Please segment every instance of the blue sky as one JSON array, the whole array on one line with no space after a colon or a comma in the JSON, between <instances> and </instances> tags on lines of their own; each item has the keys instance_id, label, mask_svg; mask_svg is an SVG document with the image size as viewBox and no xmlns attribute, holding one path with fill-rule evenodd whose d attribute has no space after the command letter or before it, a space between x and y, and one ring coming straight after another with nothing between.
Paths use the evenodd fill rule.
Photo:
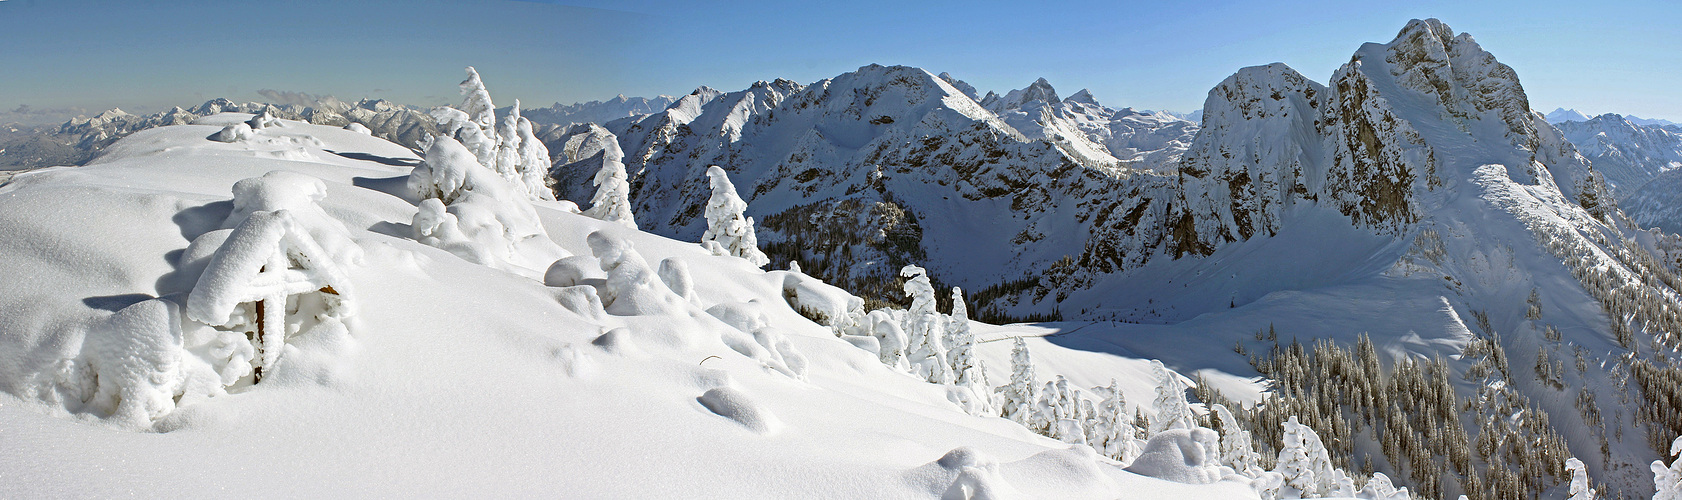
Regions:
<instances>
[{"instance_id":1,"label":"blue sky","mask_svg":"<svg viewBox=\"0 0 1682 500\"><path fill-rule=\"evenodd\" d=\"M1659 2L1420 1L1369 3L1341 1L1259 2L919 2L907 1L795 2L414 0L190 1L0 0L0 122L26 104L35 114L119 106L140 111L195 104L214 97L264 101L263 89L356 98L377 97L424 105L454 102L463 65L478 66L500 105L519 97L526 107L630 95L683 94L701 84L736 91L759 79L789 78L806 84L872 63L912 65L951 73L985 91L1018 88L1043 75L1064 95L1088 87L1105 105L1186 111L1200 107L1209 88L1240 67L1279 61L1322 82L1365 41L1388 41L1411 18L1436 17L1473 37L1518 72L1537 110L1572 107L1591 113L1617 112L1682 121L1682 54L1677 50L1682 8Z\"/></svg>"}]
</instances>

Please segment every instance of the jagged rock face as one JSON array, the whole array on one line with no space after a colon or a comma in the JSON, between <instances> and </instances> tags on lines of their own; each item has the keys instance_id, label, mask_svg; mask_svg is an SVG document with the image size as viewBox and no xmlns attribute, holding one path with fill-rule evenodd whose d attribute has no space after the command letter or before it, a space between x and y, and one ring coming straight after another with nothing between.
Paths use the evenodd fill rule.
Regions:
<instances>
[{"instance_id":1,"label":"jagged rock face","mask_svg":"<svg viewBox=\"0 0 1682 500\"><path fill-rule=\"evenodd\" d=\"M1623 200L1640 191L1647 182L1665 172L1682 166L1682 127L1648 126L1638 125L1618 114L1606 114L1584 121L1568 121L1554 125L1593 165L1595 169L1604 175L1609 188L1619 200Z\"/></svg>"},{"instance_id":2,"label":"jagged rock face","mask_svg":"<svg viewBox=\"0 0 1682 500\"><path fill-rule=\"evenodd\" d=\"M1311 195L1304 182L1320 173L1322 140L1316 124L1326 89L1284 65L1276 64L1242 69L1212 89L1204 105L1204 120L1209 126L1202 130L1182 159L1178 172L1182 198L1180 207L1168 216L1184 229L1176 233L1175 255L1207 254L1223 243L1277 233L1283 210L1300 198L1317 198L1318 191Z\"/></svg>"},{"instance_id":3,"label":"jagged rock face","mask_svg":"<svg viewBox=\"0 0 1682 500\"><path fill-rule=\"evenodd\" d=\"M1440 171L1438 148L1462 149L1482 140L1510 146L1511 156L1487 159L1502 163L1515 183L1556 187L1568 198L1585 206L1607 207L1604 185L1582 157L1530 108L1514 71L1480 48L1469 35L1458 35L1437 20L1413 21L1389 44L1367 44L1322 87L1280 64L1244 69L1215 88L1204 105L1204 127L1180 163L1183 209L1171 212L1174 255L1209 254L1226 243L1278 232L1282 211L1303 200L1337 209L1356 225L1383 234L1403 234L1430 212L1436 190L1457 185L1481 165L1461 164L1455 172Z\"/></svg>"}]
</instances>

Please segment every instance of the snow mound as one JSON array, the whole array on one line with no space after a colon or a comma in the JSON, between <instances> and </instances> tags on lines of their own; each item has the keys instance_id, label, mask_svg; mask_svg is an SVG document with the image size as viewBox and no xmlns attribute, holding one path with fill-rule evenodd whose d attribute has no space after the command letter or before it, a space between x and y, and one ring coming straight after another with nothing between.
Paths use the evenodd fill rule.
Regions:
<instances>
[{"instance_id":1,"label":"snow mound","mask_svg":"<svg viewBox=\"0 0 1682 500\"><path fill-rule=\"evenodd\" d=\"M253 212L286 210L297 224L340 265L360 264L363 252L355 243L343 223L327 214L318 204L327 194L325 183L318 178L294 172L275 170L258 177L245 179L235 183L232 189L234 209L222 226L226 230L242 224Z\"/></svg>"},{"instance_id":2,"label":"snow mound","mask_svg":"<svg viewBox=\"0 0 1682 500\"><path fill-rule=\"evenodd\" d=\"M707 391L697 398L698 402L709 411L731 420L756 433L764 435L774 434L785 427L769 409L741 391L730 387L717 387Z\"/></svg>"},{"instance_id":3,"label":"snow mound","mask_svg":"<svg viewBox=\"0 0 1682 500\"><path fill-rule=\"evenodd\" d=\"M238 123L226 126L216 134L210 137L210 139L226 143L233 143L251 139L253 136L253 131L249 124L243 123Z\"/></svg>"},{"instance_id":4,"label":"snow mound","mask_svg":"<svg viewBox=\"0 0 1682 500\"><path fill-rule=\"evenodd\" d=\"M1206 484L1220 481L1230 470L1223 471L1219 464L1219 435L1213 431L1205 428L1165 430L1151 437L1140 456L1128 467L1128 471L1151 477L1187 484Z\"/></svg>"},{"instance_id":5,"label":"snow mound","mask_svg":"<svg viewBox=\"0 0 1682 500\"><path fill-rule=\"evenodd\" d=\"M145 426L175 410L177 396L206 396L222 392L218 377L205 364L190 362L183 349L184 342L178 305L167 300L153 299L139 302L120 310L95 327L83 342L83 357L88 369L86 374L94 390L89 401L90 408L119 422L139 426Z\"/></svg>"},{"instance_id":6,"label":"snow mound","mask_svg":"<svg viewBox=\"0 0 1682 500\"><path fill-rule=\"evenodd\" d=\"M999 463L991 457L969 447L961 447L951 451L937 460L937 464L944 468L958 472L958 476L941 496L941 500L996 500L1024 498L1024 495L1013 487L1003 478Z\"/></svg>"},{"instance_id":7,"label":"snow mound","mask_svg":"<svg viewBox=\"0 0 1682 500\"><path fill-rule=\"evenodd\" d=\"M372 135L372 131L366 126L360 123L353 122L345 126L343 129L358 133Z\"/></svg>"}]
</instances>

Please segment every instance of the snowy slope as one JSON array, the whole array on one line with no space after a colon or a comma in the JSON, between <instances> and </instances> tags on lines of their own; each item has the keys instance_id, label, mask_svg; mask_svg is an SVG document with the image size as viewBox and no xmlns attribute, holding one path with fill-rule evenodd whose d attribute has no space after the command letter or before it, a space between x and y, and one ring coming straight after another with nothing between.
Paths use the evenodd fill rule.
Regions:
<instances>
[{"instance_id":1,"label":"snowy slope","mask_svg":"<svg viewBox=\"0 0 1682 500\"><path fill-rule=\"evenodd\" d=\"M187 124L145 130L118 142L87 167L46 169L18 176L0 190L0 354L0 497L210 496L236 489L261 496L445 496L930 498L940 496L962 475L986 487L1044 498L1255 498L1241 481L1192 486L1139 476L1093 454L1037 436L1007 420L968 416L951 403L944 389L899 372L796 313L782 297L787 283L808 279L783 271L760 272L738 258L712 256L694 243L663 238L573 214L552 201L531 203L554 245L574 257L681 261L693 274L693 299L670 301L666 285L584 278L585 288L639 297L635 315L616 299L604 311L578 299L577 288L553 288L527 277L478 265L412 240L417 201L406 184L415 156L406 148L353 131L281 120L231 144L207 139L251 115L221 114ZM194 315L209 289L197 272L222 273L222 250L203 268L195 267L231 216L255 206L286 206L323 247L304 245L290 265L314 270L335 262L334 294L355 302L344 328L310 327L284 340L284 356L254 385L248 373L222 390L216 329L178 315ZM1133 379L1142 361L1036 343L1036 355L1087 384L1119 376L1133 401L1148 402L1151 382ZM117 390L119 409L146 401L157 414L112 413L90 387ZM760 313L768 326L748 334L717 317L751 318ZM256 212L225 237L232 246L253 222L276 212ZM234 185L279 170L274 182Z\"/></svg>"}]
</instances>

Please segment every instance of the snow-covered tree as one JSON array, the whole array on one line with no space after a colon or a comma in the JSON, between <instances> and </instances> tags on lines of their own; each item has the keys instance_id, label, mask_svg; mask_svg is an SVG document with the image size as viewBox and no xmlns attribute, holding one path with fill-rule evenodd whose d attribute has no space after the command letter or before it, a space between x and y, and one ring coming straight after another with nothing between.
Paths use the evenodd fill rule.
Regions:
<instances>
[{"instance_id":1,"label":"snow-covered tree","mask_svg":"<svg viewBox=\"0 0 1682 500\"><path fill-rule=\"evenodd\" d=\"M1254 449L1250 432L1242 427L1233 413L1223 404L1214 404L1211 408L1219 420L1222 432L1221 447L1221 463L1232 468L1237 472L1253 477L1263 471L1260 466L1260 456Z\"/></svg>"},{"instance_id":2,"label":"snow-covered tree","mask_svg":"<svg viewBox=\"0 0 1682 500\"><path fill-rule=\"evenodd\" d=\"M629 199L630 184L623 163L615 158L604 158L603 164L593 178L593 184L598 188L591 201L591 207L585 211L584 215L610 222L617 222L631 229L638 229L633 215Z\"/></svg>"},{"instance_id":3,"label":"snow-covered tree","mask_svg":"<svg viewBox=\"0 0 1682 500\"><path fill-rule=\"evenodd\" d=\"M1669 467L1665 467L1662 460L1655 460L1650 465L1653 472L1656 492L1652 500L1682 500L1682 436L1678 436L1672 443L1669 455L1673 457L1677 457Z\"/></svg>"},{"instance_id":4,"label":"snow-covered tree","mask_svg":"<svg viewBox=\"0 0 1682 500\"><path fill-rule=\"evenodd\" d=\"M1087 422L1088 406L1084 409L1081 404L1082 400L1078 389L1070 388L1065 377L1059 375L1052 381L1047 381L1034 408L1034 421L1036 425L1029 427L1040 431L1049 437L1073 444L1087 444L1086 438L1087 432L1084 426Z\"/></svg>"},{"instance_id":5,"label":"snow-covered tree","mask_svg":"<svg viewBox=\"0 0 1682 500\"><path fill-rule=\"evenodd\" d=\"M1190 429L1196 427L1194 415L1185 397L1187 386L1180 380L1178 375L1170 371L1158 360L1151 360L1151 367L1158 380L1154 405L1156 409L1156 416L1151 420L1149 434L1154 435L1167 429Z\"/></svg>"},{"instance_id":6,"label":"snow-covered tree","mask_svg":"<svg viewBox=\"0 0 1682 500\"><path fill-rule=\"evenodd\" d=\"M468 77L459 84L461 94L465 96L464 100L459 109L467 114L469 120L483 130L489 130L495 125L495 118L494 113L495 107L487 90L475 68L470 66L466 70Z\"/></svg>"},{"instance_id":7,"label":"snow-covered tree","mask_svg":"<svg viewBox=\"0 0 1682 500\"><path fill-rule=\"evenodd\" d=\"M1572 457L1566 460L1566 469L1571 472L1571 477L1568 500L1594 500L1596 497L1594 491L1591 489L1585 466L1579 459Z\"/></svg>"},{"instance_id":8,"label":"snow-covered tree","mask_svg":"<svg viewBox=\"0 0 1682 500\"><path fill-rule=\"evenodd\" d=\"M1411 498L1408 488L1397 488L1387 476L1380 472L1375 472L1372 477L1363 487L1358 494L1358 498L1376 500L1410 500ZM1466 498L1463 494L1460 498Z\"/></svg>"},{"instance_id":9,"label":"snow-covered tree","mask_svg":"<svg viewBox=\"0 0 1682 500\"><path fill-rule=\"evenodd\" d=\"M534 126L528 119L521 117L518 124L519 146L519 180L536 200L554 200L554 195L547 185L548 173L550 166L550 155L546 145L534 134Z\"/></svg>"},{"instance_id":10,"label":"snow-covered tree","mask_svg":"<svg viewBox=\"0 0 1682 500\"><path fill-rule=\"evenodd\" d=\"M1316 432L1312 429L1299 423L1296 416L1292 416L1283 424L1284 430L1282 445L1274 471L1282 475L1285 482L1283 490L1283 498L1309 498L1319 496L1333 488L1333 470L1328 453Z\"/></svg>"},{"instance_id":11,"label":"snow-covered tree","mask_svg":"<svg viewBox=\"0 0 1682 500\"><path fill-rule=\"evenodd\" d=\"M935 291L923 268L913 265L907 265L901 269L900 275L906 279L903 289L907 297L912 298L912 303L906 313L903 325L909 339L909 359L914 369L931 383L949 384L953 381L943 340L943 318L936 310Z\"/></svg>"},{"instance_id":12,"label":"snow-covered tree","mask_svg":"<svg viewBox=\"0 0 1682 500\"><path fill-rule=\"evenodd\" d=\"M1030 413L1032 406L1038 399L1038 387L1029 351L1022 337L1015 337L1011 358L1012 371L1009 383L998 388L1001 398L1001 412L1003 417L1032 428Z\"/></svg>"},{"instance_id":13,"label":"snow-covered tree","mask_svg":"<svg viewBox=\"0 0 1682 500\"><path fill-rule=\"evenodd\" d=\"M758 247L753 225L753 219L744 215L748 204L739 197L734 186L723 169L715 165L707 168L711 191L711 196L705 209L708 227L702 239L704 245L708 242L715 242L726 250L732 255L743 258L758 267L763 267L769 263L769 259Z\"/></svg>"},{"instance_id":14,"label":"snow-covered tree","mask_svg":"<svg viewBox=\"0 0 1682 500\"><path fill-rule=\"evenodd\" d=\"M1097 387L1092 389L1103 398L1092 413L1092 423L1088 426L1089 434L1088 442L1098 452L1113 459L1125 463L1131 462L1142 450L1144 443L1138 439L1132 413L1128 409L1125 397L1116 380L1112 379L1109 387Z\"/></svg>"},{"instance_id":15,"label":"snow-covered tree","mask_svg":"<svg viewBox=\"0 0 1682 500\"><path fill-rule=\"evenodd\" d=\"M519 129L518 125L521 118L518 98L514 105L503 119L498 122L495 132L496 144L496 151L490 168L506 179L516 184L523 185L520 173Z\"/></svg>"},{"instance_id":16,"label":"snow-covered tree","mask_svg":"<svg viewBox=\"0 0 1682 500\"><path fill-rule=\"evenodd\" d=\"M955 385L969 388L976 394L984 396L989 392L985 384L981 379L980 368L977 364L974 355L976 339L970 329L966 305L961 288L953 287L952 292L953 305L951 314L946 323L946 343L949 347L948 355L949 365L952 369ZM984 404L983 411L992 412L991 404Z\"/></svg>"}]
</instances>

